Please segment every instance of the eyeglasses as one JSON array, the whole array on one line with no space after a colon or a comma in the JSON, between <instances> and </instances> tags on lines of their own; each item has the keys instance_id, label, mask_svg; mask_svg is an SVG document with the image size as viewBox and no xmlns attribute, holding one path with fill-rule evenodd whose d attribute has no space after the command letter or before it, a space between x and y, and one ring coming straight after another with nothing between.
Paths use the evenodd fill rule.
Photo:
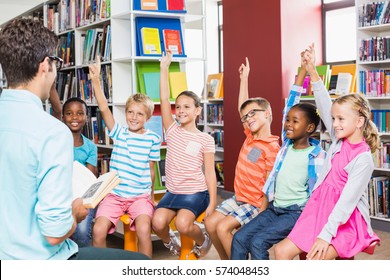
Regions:
<instances>
[{"instance_id":1,"label":"eyeglasses","mask_svg":"<svg viewBox=\"0 0 390 280\"><path fill-rule=\"evenodd\" d=\"M63 60L59 57L52 55L53 56L48 56L48 57L50 60L55 62L56 68L58 72L62 67L63 63Z\"/></svg>"},{"instance_id":2,"label":"eyeglasses","mask_svg":"<svg viewBox=\"0 0 390 280\"><path fill-rule=\"evenodd\" d=\"M264 109L253 109L248 112L248 113L241 117L241 119L240 119L242 123L245 123L249 117L250 118L253 117L256 113L257 112L263 112L267 110Z\"/></svg>"}]
</instances>

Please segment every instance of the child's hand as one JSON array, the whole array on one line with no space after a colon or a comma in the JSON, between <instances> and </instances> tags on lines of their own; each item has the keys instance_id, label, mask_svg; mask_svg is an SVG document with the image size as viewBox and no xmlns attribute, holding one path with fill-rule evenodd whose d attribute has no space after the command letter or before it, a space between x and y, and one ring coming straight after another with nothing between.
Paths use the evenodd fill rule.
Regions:
<instances>
[{"instance_id":1,"label":"child's hand","mask_svg":"<svg viewBox=\"0 0 390 280\"><path fill-rule=\"evenodd\" d=\"M323 240L324 239L317 238L307 255L307 259L310 260L324 260L328 249L329 247L329 243Z\"/></svg>"},{"instance_id":2,"label":"child's hand","mask_svg":"<svg viewBox=\"0 0 390 280\"><path fill-rule=\"evenodd\" d=\"M240 79L247 78L248 78L250 70L249 61L247 57L246 58L246 64L241 64L241 65L238 70L240 74Z\"/></svg>"},{"instance_id":3,"label":"child's hand","mask_svg":"<svg viewBox=\"0 0 390 280\"><path fill-rule=\"evenodd\" d=\"M309 44L309 48L305 50L303 56L303 60L306 66L306 70L310 73L314 73L312 72L316 71L315 62L315 55L314 44L313 42L310 46Z\"/></svg>"},{"instance_id":4,"label":"child's hand","mask_svg":"<svg viewBox=\"0 0 390 280\"><path fill-rule=\"evenodd\" d=\"M205 217L207 217L211 215L215 210L216 206L211 204L208 204L210 205L206 208L205 213Z\"/></svg>"},{"instance_id":5,"label":"child's hand","mask_svg":"<svg viewBox=\"0 0 390 280\"><path fill-rule=\"evenodd\" d=\"M160 68L166 68L168 69L171 63L172 59L172 51L170 50L166 50L166 55L163 51L160 63Z\"/></svg>"},{"instance_id":6,"label":"child's hand","mask_svg":"<svg viewBox=\"0 0 390 280\"><path fill-rule=\"evenodd\" d=\"M96 61L97 62L89 64L89 77L91 80L98 79L100 78L101 64L100 60L100 56L97 56Z\"/></svg>"}]
</instances>

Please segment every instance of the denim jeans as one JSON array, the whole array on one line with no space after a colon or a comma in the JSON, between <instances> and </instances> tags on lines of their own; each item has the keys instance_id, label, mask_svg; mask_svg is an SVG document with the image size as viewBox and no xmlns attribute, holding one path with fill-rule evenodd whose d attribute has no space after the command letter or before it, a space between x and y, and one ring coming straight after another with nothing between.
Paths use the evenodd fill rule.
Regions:
<instances>
[{"instance_id":1,"label":"denim jeans","mask_svg":"<svg viewBox=\"0 0 390 280\"><path fill-rule=\"evenodd\" d=\"M97 209L91 209L90 208L89 213L85 219L79 223L78 222L77 227L71 238L71 239L77 243L79 247L85 247L90 246L91 241L92 237L92 224L95 214L95 210Z\"/></svg>"},{"instance_id":2,"label":"denim jeans","mask_svg":"<svg viewBox=\"0 0 390 280\"><path fill-rule=\"evenodd\" d=\"M236 260L244 260L249 258L249 253L252 260L269 260L269 255L268 250L275 244L287 237L301 214L302 210L298 205L293 205L283 208L274 207L273 202L268 207L268 208L242 227L234 234L231 251L231 259Z\"/></svg>"}]
</instances>

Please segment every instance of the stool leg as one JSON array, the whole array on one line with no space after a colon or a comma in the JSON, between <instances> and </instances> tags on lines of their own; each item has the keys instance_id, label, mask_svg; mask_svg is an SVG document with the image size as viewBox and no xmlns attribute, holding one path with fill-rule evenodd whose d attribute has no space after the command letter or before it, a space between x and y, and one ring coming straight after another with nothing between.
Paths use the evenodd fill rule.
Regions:
<instances>
[{"instance_id":1,"label":"stool leg","mask_svg":"<svg viewBox=\"0 0 390 280\"><path fill-rule=\"evenodd\" d=\"M135 231L131 231L128 224L124 224L124 249L127 250L131 251L138 252L137 238L136 233Z\"/></svg>"},{"instance_id":2,"label":"stool leg","mask_svg":"<svg viewBox=\"0 0 390 280\"><path fill-rule=\"evenodd\" d=\"M192 250L194 245L194 241L189 237L182 234L180 235L181 245L181 253L179 259L182 260L196 260L198 259L194 253L189 254L191 250ZM187 257L188 254L188 259Z\"/></svg>"}]
</instances>

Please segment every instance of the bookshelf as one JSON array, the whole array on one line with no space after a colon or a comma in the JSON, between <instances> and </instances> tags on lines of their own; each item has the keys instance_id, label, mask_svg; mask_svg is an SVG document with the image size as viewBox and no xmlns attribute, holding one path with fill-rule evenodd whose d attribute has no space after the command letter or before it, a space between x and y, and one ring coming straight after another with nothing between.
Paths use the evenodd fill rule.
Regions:
<instances>
[{"instance_id":1,"label":"bookshelf","mask_svg":"<svg viewBox=\"0 0 390 280\"><path fill-rule=\"evenodd\" d=\"M96 122L98 109L90 91L91 89L87 78L88 60L93 59L93 55L87 59L83 45L92 31L98 33L109 26L110 38L106 38L104 42L111 41L108 45L109 51L102 60L102 72L108 73L103 76L106 96L115 119L120 123L125 123L125 103L129 95L140 91L139 65L152 64L157 65L157 72L159 72L159 55L140 54L139 37L138 33L139 29L138 23L157 22L157 28L161 27L162 22L168 21L167 29L180 29L182 44L182 52L174 55L172 65L175 72L186 72L188 89L202 96L202 101L207 99L205 94L208 60L207 62L207 53L211 51L207 47L206 41L210 34L206 34L206 9L215 10L218 4L207 2L207 9L205 0L185 0L185 11L164 11L164 7L160 10L160 5L165 6L166 1L158 0L158 10L140 10L140 0L125 0L105 1L110 4L110 8L103 13L97 4L95 13L92 7L91 21L81 15L86 15L87 7L76 6L79 1L69 0L53 0L43 2L25 12L17 17L34 17L41 21L59 36L59 56L63 54L65 62L62 70L58 73L57 90L62 102L72 95L81 97L87 101L90 118ZM103 134L103 140L97 143L98 149L105 166L108 164L107 159L112 149L112 143L104 141L105 137ZM208 124L203 127L204 131L211 132L222 128L221 124ZM93 125L92 121L89 125L90 138L94 138ZM222 155L218 160L223 160L223 151L219 146L217 150L217 155ZM159 101L155 100L155 114L159 113ZM49 113L50 105L47 101L45 108ZM203 101L205 115L207 106ZM222 100L211 101L222 104ZM163 39L160 47L164 50Z\"/></svg>"},{"instance_id":2,"label":"bookshelf","mask_svg":"<svg viewBox=\"0 0 390 280\"><path fill-rule=\"evenodd\" d=\"M375 2L363 0L356 0L355 3L357 15L357 57L356 61L358 74L357 79L357 92L366 95L370 103L372 110L372 119L377 126L379 131L382 144L378 154L374 155L375 168L373 174L373 179L368 190L374 189L371 194L369 193L372 221L375 228L386 231L390 231L389 194L389 187L388 183L377 183L377 178L382 176L390 178L389 152L386 144L390 143L389 122L389 118L385 116L390 114L390 24L390 16L389 18L390 5L390 1L379 2Z\"/></svg>"}]
</instances>

